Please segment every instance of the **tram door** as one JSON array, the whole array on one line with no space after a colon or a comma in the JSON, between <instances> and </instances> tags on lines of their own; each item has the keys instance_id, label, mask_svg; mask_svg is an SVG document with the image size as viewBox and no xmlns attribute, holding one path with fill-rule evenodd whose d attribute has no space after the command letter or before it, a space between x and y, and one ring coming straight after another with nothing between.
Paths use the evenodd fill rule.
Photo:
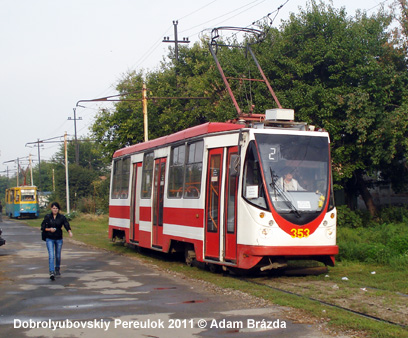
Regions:
<instances>
[{"instance_id":1,"label":"tram door","mask_svg":"<svg viewBox=\"0 0 408 338\"><path fill-rule=\"evenodd\" d=\"M235 262L237 253L237 225L237 201L238 179L239 166L238 147L233 147L228 149L227 156L227 168L225 184L225 209L224 232L225 236L224 249L224 258L226 261Z\"/></svg>"},{"instance_id":2,"label":"tram door","mask_svg":"<svg viewBox=\"0 0 408 338\"><path fill-rule=\"evenodd\" d=\"M166 158L155 159L154 172L154 179L153 202L153 222L152 245L155 247L161 248L163 239L163 208L164 192L165 178Z\"/></svg>"},{"instance_id":3,"label":"tram door","mask_svg":"<svg viewBox=\"0 0 408 338\"><path fill-rule=\"evenodd\" d=\"M139 225L140 215L139 211L140 205L140 188L142 173L142 163L133 163L133 168L131 196L130 222L130 240L138 242L139 240Z\"/></svg>"},{"instance_id":4,"label":"tram door","mask_svg":"<svg viewBox=\"0 0 408 338\"><path fill-rule=\"evenodd\" d=\"M209 155L207 176L206 197L206 225L205 248L205 257L208 258L219 260L220 252L220 226L221 222L220 211L221 190L223 154L223 147L209 150Z\"/></svg>"}]
</instances>

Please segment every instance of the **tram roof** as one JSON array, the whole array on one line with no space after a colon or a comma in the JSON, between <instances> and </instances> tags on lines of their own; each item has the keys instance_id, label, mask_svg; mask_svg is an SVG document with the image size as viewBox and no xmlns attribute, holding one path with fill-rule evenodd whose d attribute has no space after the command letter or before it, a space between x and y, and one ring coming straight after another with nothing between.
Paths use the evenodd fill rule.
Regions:
<instances>
[{"instance_id":1,"label":"tram roof","mask_svg":"<svg viewBox=\"0 0 408 338\"><path fill-rule=\"evenodd\" d=\"M19 189L37 189L37 186L29 185L22 185L18 186L12 187L6 189L6 190Z\"/></svg>"},{"instance_id":2,"label":"tram roof","mask_svg":"<svg viewBox=\"0 0 408 338\"><path fill-rule=\"evenodd\" d=\"M213 122L209 122L193 127L165 136L152 140L146 142L140 143L126 147L116 151L112 157L115 158L131 154L142 151L147 149L154 148L179 141L190 138L213 133L237 130L245 127L245 125L241 125L230 123Z\"/></svg>"}]
</instances>

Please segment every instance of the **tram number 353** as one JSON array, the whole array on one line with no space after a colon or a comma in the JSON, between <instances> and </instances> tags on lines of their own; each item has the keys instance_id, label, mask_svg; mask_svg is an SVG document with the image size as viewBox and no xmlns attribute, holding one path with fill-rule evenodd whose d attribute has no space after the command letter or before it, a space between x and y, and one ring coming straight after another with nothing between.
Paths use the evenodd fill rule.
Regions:
<instances>
[{"instance_id":1,"label":"tram number 353","mask_svg":"<svg viewBox=\"0 0 408 338\"><path fill-rule=\"evenodd\" d=\"M292 235L290 236L293 238L304 238L309 237L310 234L310 230L308 229L298 229L294 228L290 230L290 231Z\"/></svg>"}]
</instances>

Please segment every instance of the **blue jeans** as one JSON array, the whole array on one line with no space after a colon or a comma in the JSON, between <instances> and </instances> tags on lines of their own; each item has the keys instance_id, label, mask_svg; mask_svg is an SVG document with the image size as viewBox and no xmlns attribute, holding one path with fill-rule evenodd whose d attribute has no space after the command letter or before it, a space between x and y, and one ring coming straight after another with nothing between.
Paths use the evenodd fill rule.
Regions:
<instances>
[{"instance_id":1,"label":"blue jeans","mask_svg":"<svg viewBox=\"0 0 408 338\"><path fill-rule=\"evenodd\" d=\"M49 272L53 271L54 272L56 267L59 270L61 262L61 252L63 243L63 239L57 240L55 240L47 238L46 240L46 244L49 256Z\"/></svg>"}]
</instances>

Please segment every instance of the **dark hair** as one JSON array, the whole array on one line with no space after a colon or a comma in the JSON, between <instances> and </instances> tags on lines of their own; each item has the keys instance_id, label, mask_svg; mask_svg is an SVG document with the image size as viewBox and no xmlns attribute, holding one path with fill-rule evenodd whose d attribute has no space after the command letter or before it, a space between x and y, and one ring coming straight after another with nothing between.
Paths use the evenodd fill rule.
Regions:
<instances>
[{"instance_id":1,"label":"dark hair","mask_svg":"<svg viewBox=\"0 0 408 338\"><path fill-rule=\"evenodd\" d=\"M55 202L51 203L51 204L50 208L54 207L54 206L58 208L60 210L61 209L59 203L58 202Z\"/></svg>"}]
</instances>

